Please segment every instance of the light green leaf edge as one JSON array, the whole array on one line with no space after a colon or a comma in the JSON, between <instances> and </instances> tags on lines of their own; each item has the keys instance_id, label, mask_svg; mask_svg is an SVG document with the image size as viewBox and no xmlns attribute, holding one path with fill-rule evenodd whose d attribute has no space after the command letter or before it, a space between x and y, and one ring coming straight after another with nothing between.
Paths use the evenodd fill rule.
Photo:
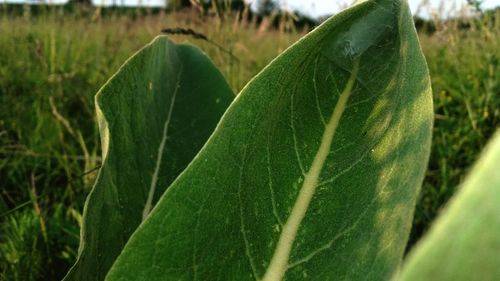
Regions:
<instances>
[{"instance_id":1,"label":"light green leaf edge","mask_svg":"<svg viewBox=\"0 0 500 281\"><path fill-rule=\"evenodd\" d=\"M399 265L409 233L416 197L423 178L429 155L433 114L429 76L406 1L373 0L363 2L330 19L279 56L248 84L230 107L206 145L164 195L150 217L134 234L105 280L338 280L389 280Z\"/></svg>"},{"instance_id":2,"label":"light green leaf edge","mask_svg":"<svg viewBox=\"0 0 500 281\"><path fill-rule=\"evenodd\" d=\"M400 281L425 281L429 280L450 281L491 281L500 280L500 130L487 147L458 192L451 200L449 204L423 239L416 246L409 256L403 268L401 275L394 279Z\"/></svg>"},{"instance_id":3,"label":"light green leaf edge","mask_svg":"<svg viewBox=\"0 0 500 281\"><path fill-rule=\"evenodd\" d=\"M177 176L189 163L211 134L223 113L234 98L234 94L219 71L207 57L198 48L184 44L178 45L170 41L164 36L159 36L132 56L102 88L95 97L97 116L101 137L103 163L95 184L87 199L85 206L78 259L63 281L96 281L103 280L109 269L132 233L147 216L163 192Z\"/></svg>"}]
</instances>

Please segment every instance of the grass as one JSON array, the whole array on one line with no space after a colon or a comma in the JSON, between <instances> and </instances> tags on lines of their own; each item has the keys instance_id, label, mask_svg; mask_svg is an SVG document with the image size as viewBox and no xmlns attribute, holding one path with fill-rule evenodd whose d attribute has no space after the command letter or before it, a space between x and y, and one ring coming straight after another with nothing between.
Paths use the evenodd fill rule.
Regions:
<instances>
[{"instance_id":1,"label":"grass","mask_svg":"<svg viewBox=\"0 0 500 281\"><path fill-rule=\"evenodd\" d=\"M465 30L459 28L464 25L459 21L443 23L437 22L439 30L431 36L424 35L420 36L421 43L428 62L434 95L435 117L431 158L426 178L422 187L421 198L418 202L410 242L410 246L422 235L467 174L469 169L496 130L500 129L500 40L500 9L495 14L485 15L481 21L470 21L471 29Z\"/></svg>"},{"instance_id":2,"label":"grass","mask_svg":"<svg viewBox=\"0 0 500 281\"><path fill-rule=\"evenodd\" d=\"M124 12L95 10L87 8L25 8L14 11L4 6L0 11L0 114L0 280L60 280L76 257L81 214L86 195L90 190L100 163L99 137L95 119L93 97L99 88L132 53L151 40L164 27L188 27L204 34L226 50L206 42L173 35L175 41L189 40L202 48L221 69L233 89L237 92L271 60L305 33L293 27L287 19L280 21L278 29L266 28L265 24L237 20L238 14L227 15L225 20L210 15L202 17L194 10L171 13L131 10ZM458 21L434 22L437 32L420 36L432 77L436 115L431 160L416 213L410 246L420 237L462 180L493 132L500 127L500 13L496 13L496 19L491 15L469 22L471 29L462 29Z\"/></svg>"}]
</instances>

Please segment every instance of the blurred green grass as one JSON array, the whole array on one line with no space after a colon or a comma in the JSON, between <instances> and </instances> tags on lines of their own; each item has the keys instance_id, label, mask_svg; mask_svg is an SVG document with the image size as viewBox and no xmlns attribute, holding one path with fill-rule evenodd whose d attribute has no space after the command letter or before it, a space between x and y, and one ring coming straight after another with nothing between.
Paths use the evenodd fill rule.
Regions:
<instances>
[{"instance_id":1,"label":"blurred green grass","mask_svg":"<svg viewBox=\"0 0 500 281\"><path fill-rule=\"evenodd\" d=\"M271 60L303 35L305 31L294 28L290 18L284 17L275 29L266 26L273 18L265 18L259 25L254 21L240 21L241 14L230 13L224 19L209 14L201 17L195 9L169 13L161 11L131 10L124 12L105 12L98 9L32 8L26 7L13 13L4 7L0 12L0 130L0 280L59 280L76 257L83 204L95 178L100 163L99 136L95 119L93 97L99 88L129 56L157 35L163 27L182 27L191 28L206 35L227 50L206 42L184 37L172 36L175 41L188 40L199 46L215 61L236 93ZM416 211L410 246L420 237L462 180L493 132L500 127L500 11L466 21L466 29L463 21L432 22L437 32L419 34L428 61L433 86L436 117L431 160Z\"/></svg>"}]
</instances>

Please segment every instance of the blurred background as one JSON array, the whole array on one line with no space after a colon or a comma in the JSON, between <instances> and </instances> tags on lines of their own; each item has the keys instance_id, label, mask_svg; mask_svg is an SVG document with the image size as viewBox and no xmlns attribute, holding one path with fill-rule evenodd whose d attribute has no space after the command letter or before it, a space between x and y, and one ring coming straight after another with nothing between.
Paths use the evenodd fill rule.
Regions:
<instances>
[{"instance_id":1,"label":"blurred background","mask_svg":"<svg viewBox=\"0 0 500 281\"><path fill-rule=\"evenodd\" d=\"M0 0L0 280L60 280L76 258L84 202L100 166L100 142L94 111L94 94L128 57L159 34L162 28L190 28L207 36L214 44L179 35L171 35L174 41L189 40L202 48L216 63L236 93L257 73L277 55L329 16L350 5L352 1L318 0L259 1L147 0ZM420 40L430 68L435 104L435 124L431 159L417 207L408 249L424 234L449 198L457 189L493 132L500 127L500 1L409 0Z\"/></svg>"}]
</instances>

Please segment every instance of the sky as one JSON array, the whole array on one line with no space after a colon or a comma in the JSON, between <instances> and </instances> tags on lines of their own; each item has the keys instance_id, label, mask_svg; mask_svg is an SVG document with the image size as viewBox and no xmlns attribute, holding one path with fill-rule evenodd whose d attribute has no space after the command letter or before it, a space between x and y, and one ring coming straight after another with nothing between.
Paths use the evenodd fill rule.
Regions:
<instances>
[{"instance_id":1,"label":"sky","mask_svg":"<svg viewBox=\"0 0 500 281\"><path fill-rule=\"evenodd\" d=\"M304 13L315 17L329 15L336 13L354 1L350 0L279 0L280 4L284 6L288 6L291 10L298 10ZM413 13L419 12L420 16L429 17L430 13L430 10L439 10L443 2L444 4L443 10L446 16L450 13L452 14L466 5L467 1L465 0L431 0L427 1L417 0L409 0L410 7ZM482 8L487 9L493 8L500 5L500 0L485 0L482 5ZM427 6L419 9L423 2L429 2Z\"/></svg>"},{"instance_id":2,"label":"sky","mask_svg":"<svg viewBox=\"0 0 500 281\"><path fill-rule=\"evenodd\" d=\"M304 14L315 18L334 14L338 12L349 5L354 0L275 0L283 7L292 10L297 10ZM457 15L457 11L463 11L463 8L466 4L467 0L408 0L412 11L425 18L429 18L432 11L444 11L437 14L444 17ZM166 0L90 0L96 5L100 5L107 6L111 5L134 6L140 5L142 6L159 7L163 6ZM4 1L8 3L27 3L48 2L56 4L65 4L70 0L0 0L0 3ZM500 6L500 0L483 0L482 9L489 9ZM419 8L423 2L428 2L428 6ZM248 2L252 2L252 0L244 0ZM258 0L253 0L254 4ZM441 6L443 2L445 6Z\"/></svg>"}]
</instances>

